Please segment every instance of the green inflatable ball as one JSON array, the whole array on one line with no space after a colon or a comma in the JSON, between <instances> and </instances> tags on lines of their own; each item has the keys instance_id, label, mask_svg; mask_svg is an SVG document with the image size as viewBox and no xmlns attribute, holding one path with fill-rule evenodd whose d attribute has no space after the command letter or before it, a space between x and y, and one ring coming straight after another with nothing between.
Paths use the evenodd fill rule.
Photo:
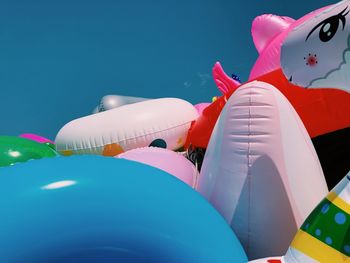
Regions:
<instances>
[{"instance_id":1,"label":"green inflatable ball","mask_svg":"<svg viewBox=\"0 0 350 263\"><path fill-rule=\"evenodd\" d=\"M5 166L9 166L19 162L25 162L32 159L38 159L46 157L54 157L58 155L51 145L43 144L27 139L14 136L0 136L0 167Z\"/></svg>"}]
</instances>

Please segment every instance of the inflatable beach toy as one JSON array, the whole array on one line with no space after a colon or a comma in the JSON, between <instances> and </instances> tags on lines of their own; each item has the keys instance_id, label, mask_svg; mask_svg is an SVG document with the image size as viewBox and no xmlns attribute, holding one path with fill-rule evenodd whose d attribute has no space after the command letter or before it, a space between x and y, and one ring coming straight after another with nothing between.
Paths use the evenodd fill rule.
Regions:
<instances>
[{"instance_id":1,"label":"inflatable beach toy","mask_svg":"<svg viewBox=\"0 0 350 263\"><path fill-rule=\"evenodd\" d=\"M57 135L55 141L57 151L63 155L82 154L94 154L108 156L114 156L128 150L142 147L155 146L175 150L179 149L184 145L191 122L198 117L197 111L192 104L180 99L172 98L165 98L145 101L121 106L117 108L91 115L71 121L62 128Z\"/></svg>"},{"instance_id":2,"label":"inflatable beach toy","mask_svg":"<svg viewBox=\"0 0 350 263\"><path fill-rule=\"evenodd\" d=\"M350 177L349 173L327 196L315 209L305 221L294 239L288 252L285 258L297 258L301 262L313 262L312 259L321 262L350 262Z\"/></svg>"},{"instance_id":3,"label":"inflatable beach toy","mask_svg":"<svg viewBox=\"0 0 350 263\"><path fill-rule=\"evenodd\" d=\"M157 147L147 147L130 150L116 156L116 157L135 161L143 163L160 169L172 175L181 180L193 188L196 184L198 179L199 174L195 166L179 152L175 152L170 150Z\"/></svg>"},{"instance_id":4,"label":"inflatable beach toy","mask_svg":"<svg viewBox=\"0 0 350 263\"><path fill-rule=\"evenodd\" d=\"M147 165L128 160L98 156L81 156L47 158L17 166L0 168L0 191L2 195L0 202L1 211L0 226L0 262L58 262L72 263L82 262L165 263L197 263L218 262L223 263L246 262L247 258L238 240L217 211L189 186L165 172Z\"/></svg>"},{"instance_id":5,"label":"inflatable beach toy","mask_svg":"<svg viewBox=\"0 0 350 263\"><path fill-rule=\"evenodd\" d=\"M348 56L350 56L348 38L350 31L350 24L349 1L347 0L334 5L317 10L297 20L291 18L272 15L263 15L256 18L252 26L252 34L255 45L260 55L251 71L248 83L255 80L269 83L279 90L290 102L298 114L312 139L326 177L329 189L333 188L345 175L350 169L350 163L348 157L350 146L350 85ZM226 75L218 62L213 69L213 77L219 89L223 91L224 95L220 97L204 110L202 114L194 123L190 129L186 145L194 147L207 148L210 136L221 111L229 98L241 84Z\"/></svg>"},{"instance_id":6,"label":"inflatable beach toy","mask_svg":"<svg viewBox=\"0 0 350 263\"><path fill-rule=\"evenodd\" d=\"M96 113L105 111L119 107L124 105L131 104L143 101L150 100L146 98L144 98L127 96L117 95L106 95L100 100L100 104L94 109L93 113Z\"/></svg>"},{"instance_id":7,"label":"inflatable beach toy","mask_svg":"<svg viewBox=\"0 0 350 263\"><path fill-rule=\"evenodd\" d=\"M254 81L242 86L231 96L221 113L212 135L205 155L197 189L220 212L237 235L250 259L260 258L272 255L283 255L286 251L296 232L306 218L312 210L328 192L325 179L315 151L309 136L298 115L292 106L281 92L268 83Z\"/></svg>"},{"instance_id":8,"label":"inflatable beach toy","mask_svg":"<svg viewBox=\"0 0 350 263\"><path fill-rule=\"evenodd\" d=\"M273 257L253 261L250 263L315 263L317 262L326 263L330 262L335 263L346 263L350 262L350 197L350 174L348 174L319 204L312 212L305 221L296 235L286 255L279 258Z\"/></svg>"},{"instance_id":9,"label":"inflatable beach toy","mask_svg":"<svg viewBox=\"0 0 350 263\"><path fill-rule=\"evenodd\" d=\"M32 159L38 159L48 157L53 157L57 156L56 151L49 145L44 144L31 140L14 136L0 136L0 166L6 166L13 165L20 162L25 162Z\"/></svg>"}]
</instances>

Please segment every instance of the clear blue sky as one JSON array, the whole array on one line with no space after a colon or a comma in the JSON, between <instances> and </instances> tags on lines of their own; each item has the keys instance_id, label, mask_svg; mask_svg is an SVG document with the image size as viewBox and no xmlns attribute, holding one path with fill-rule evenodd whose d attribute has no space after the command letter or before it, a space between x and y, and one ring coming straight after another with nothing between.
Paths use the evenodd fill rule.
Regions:
<instances>
[{"instance_id":1,"label":"clear blue sky","mask_svg":"<svg viewBox=\"0 0 350 263\"><path fill-rule=\"evenodd\" d=\"M297 18L310 11L335 1L295 0L291 1L263 0L159 0L155 1L137 0L62 0L58 1L42 0L0 0L0 135L16 135L29 132L43 135L53 139L61 127L69 121L78 117L90 114L103 95L112 94L147 97L179 97L194 103L211 100L212 96L219 94L211 78L211 69L215 61L221 61L227 73L235 73L245 80L257 56L250 34L251 22L255 16L266 13L272 13Z\"/></svg>"}]
</instances>

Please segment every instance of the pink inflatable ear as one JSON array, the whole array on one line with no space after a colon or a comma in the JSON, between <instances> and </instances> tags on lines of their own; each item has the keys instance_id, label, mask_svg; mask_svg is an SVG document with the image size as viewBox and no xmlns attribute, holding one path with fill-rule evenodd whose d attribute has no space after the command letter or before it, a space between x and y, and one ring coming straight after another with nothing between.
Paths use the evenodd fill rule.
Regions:
<instances>
[{"instance_id":1,"label":"pink inflatable ear","mask_svg":"<svg viewBox=\"0 0 350 263\"><path fill-rule=\"evenodd\" d=\"M252 30L251 28L254 43L257 50L260 54L268 45L274 38L276 36L287 29L295 20L289 17L283 17L270 14L265 14L255 18L252 24Z\"/></svg>"}]
</instances>

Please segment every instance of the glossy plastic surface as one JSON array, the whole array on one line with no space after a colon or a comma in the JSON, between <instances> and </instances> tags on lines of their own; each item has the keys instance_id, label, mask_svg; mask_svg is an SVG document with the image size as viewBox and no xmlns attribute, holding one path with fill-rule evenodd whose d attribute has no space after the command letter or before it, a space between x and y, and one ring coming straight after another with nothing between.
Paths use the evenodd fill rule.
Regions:
<instances>
[{"instance_id":1,"label":"glossy plastic surface","mask_svg":"<svg viewBox=\"0 0 350 263\"><path fill-rule=\"evenodd\" d=\"M111 153L127 151L132 149L150 146L154 140L160 139L166 142L167 148L173 150L179 149L184 145L191 122L197 119L198 115L197 111L193 105L186 101L174 98L164 98L160 99L149 100L131 104L123 105L119 107L95 114L76 119L66 124L58 133L55 140L57 151L64 155L79 154L92 154L110 156L117 155ZM115 151L110 150L114 147L119 149Z\"/></svg>"},{"instance_id":2,"label":"glossy plastic surface","mask_svg":"<svg viewBox=\"0 0 350 263\"><path fill-rule=\"evenodd\" d=\"M39 143L32 140L27 139L13 136L0 136L0 167L5 166L12 165L19 162L24 162L33 159L38 159L46 157L53 157L57 155L56 151L52 149L50 145Z\"/></svg>"},{"instance_id":3,"label":"glossy plastic surface","mask_svg":"<svg viewBox=\"0 0 350 263\"><path fill-rule=\"evenodd\" d=\"M172 175L181 180L190 186L194 187L197 181L199 175L197 170L193 163L183 156L181 153L157 147L145 147L131 150L116 156L117 157L135 161L149 165L160 169Z\"/></svg>"},{"instance_id":4,"label":"glossy plastic surface","mask_svg":"<svg viewBox=\"0 0 350 263\"><path fill-rule=\"evenodd\" d=\"M127 96L117 95L107 95L103 97L102 96L100 103L96 108L95 112L93 113L101 112L113 109L124 105L131 104L148 100L150 99L144 98Z\"/></svg>"},{"instance_id":5,"label":"glossy plastic surface","mask_svg":"<svg viewBox=\"0 0 350 263\"><path fill-rule=\"evenodd\" d=\"M328 191L325 179L318 159L309 136L295 110L282 93L271 85L263 82L254 81L242 86L231 96L219 117L211 137L204 159L197 188L218 210L232 227L240 240L247 253L249 260L273 255L282 255L286 251L298 228L312 210Z\"/></svg>"},{"instance_id":6,"label":"glossy plastic surface","mask_svg":"<svg viewBox=\"0 0 350 263\"><path fill-rule=\"evenodd\" d=\"M246 262L246 257L238 240L218 212L204 200L201 196L188 186L172 176L158 169L132 161L98 156L74 156L42 159L10 167L0 168L0 192L2 196L0 200L1 213L0 222L0 262L5 263L84 262L139 262L170 262L195 263L214 262L219 263Z\"/></svg>"}]
</instances>

